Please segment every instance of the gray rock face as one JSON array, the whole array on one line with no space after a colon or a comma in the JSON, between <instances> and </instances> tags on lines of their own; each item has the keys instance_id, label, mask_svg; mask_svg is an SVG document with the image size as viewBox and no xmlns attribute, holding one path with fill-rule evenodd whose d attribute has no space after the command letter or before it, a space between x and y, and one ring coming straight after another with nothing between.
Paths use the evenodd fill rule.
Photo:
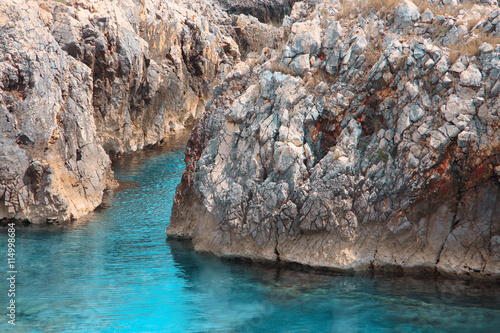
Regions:
<instances>
[{"instance_id":1,"label":"gray rock face","mask_svg":"<svg viewBox=\"0 0 500 333\"><path fill-rule=\"evenodd\" d=\"M411 25L413 21L419 20L420 16L419 8L415 4L409 0L404 0L394 9L395 19L395 24L398 26L404 26Z\"/></svg>"},{"instance_id":2,"label":"gray rock face","mask_svg":"<svg viewBox=\"0 0 500 333\"><path fill-rule=\"evenodd\" d=\"M434 20L434 16L432 12L431 12L429 8L428 8L422 13L421 18L422 22L426 23L430 23Z\"/></svg>"},{"instance_id":3,"label":"gray rock face","mask_svg":"<svg viewBox=\"0 0 500 333\"><path fill-rule=\"evenodd\" d=\"M214 87L241 58L239 43L245 41L245 52L263 49L262 42L272 47L281 34L282 29L274 28L264 33L264 24L246 16L231 17L212 1L162 1L158 0L92 1L40 1L2 0L0 4L0 126L0 219L25 219L35 223L70 220L91 211L101 203L103 191L114 184L109 155L129 153L161 142L168 133L194 124L201 115ZM260 37L260 44L253 41Z\"/></svg>"},{"instance_id":4,"label":"gray rock face","mask_svg":"<svg viewBox=\"0 0 500 333\"><path fill-rule=\"evenodd\" d=\"M223 25L221 28L225 35L230 36L236 43L242 58L245 59L253 53L260 55L261 51L266 47L273 48L278 48L282 41L283 29L259 22L255 17L240 14L240 15L232 17L231 25Z\"/></svg>"},{"instance_id":5,"label":"gray rock face","mask_svg":"<svg viewBox=\"0 0 500 333\"><path fill-rule=\"evenodd\" d=\"M290 14L292 5L296 0L218 0L221 5L231 14L246 14L255 17L260 21L264 23L273 22L281 22L285 16Z\"/></svg>"},{"instance_id":6,"label":"gray rock face","mask_svg":"<svg viewBox=\"0 0 500 333\"><path fill-rule=\"evenodd\" d=\"M451 68L450 54L444 39L433 40L406 36L396 23L380 22L377 16L340 20L335 34L325 31L331 27L329 8L339 9L326 0L314 9L295 4L289 38L281 51L266 51L252 68L247 63L240 63L218 88L202 119L191 135L186 152L187 168L176 194L168 236L192 238L196 249L231 257L235 256L264 261L294 262L319 267L362 270L398 268L496 279L500 278L500 190L498 173L500 162L500 135L497 98L491 88L498 79L497 63L500 58L498 50L487 50L478 58L463 55ZM364 33L363 26L378 24L385 38L375 61L372 54L377 38ZM434 29L433 23L427 22L425 29ZM314 36L321 36L322 42L316 44Z\"/></svg>"},{"instance_id":7,"label":"gray rock face","mask_svg":"<svg viewBox=\"0 0 500 333\"><path fill-rule=\"evenodd\" d=\"M97 2L91 10L77 5L73 7L57 6L55 11L62 14L53 18L55 25L62 26L59 30L70 31L57 40L63 49L72 44L75 35L79 37L79 47L84 51L71 54L93 70L93 103L98 135L105 150L111 154L128 153L155 144L163 139L168 132L193 124L200 115L211 95L211 87L238 58L238 52L231 52L234 42L220 31L218 23L231 20L219 9L212 10L209 1L191 5L187 2L164 2L155 0L140 2L130 0L119 4L112 2ZM66 16L76 16L77 20L68 20Z\"/></svg>"},{"instance_id":8,"label":"gray rock face","mask_svg":"<svg viewBox=\"0 0 500 333\"><path fill-rule=\"evenodd\" d=\"M111 178L110 161L103 148L98 143L92 105L92 74L90 69L67 54L59 45L54 37L39 18L39 13L26 5L22 0L0 4L0 46L2 83L0 87L0 127L2 131L0 150L0 204L1 218L28 219L33 222L58 221L76 218L98 206L101 202L103 191L108 186Z\"/></svg>"}]
</instances>

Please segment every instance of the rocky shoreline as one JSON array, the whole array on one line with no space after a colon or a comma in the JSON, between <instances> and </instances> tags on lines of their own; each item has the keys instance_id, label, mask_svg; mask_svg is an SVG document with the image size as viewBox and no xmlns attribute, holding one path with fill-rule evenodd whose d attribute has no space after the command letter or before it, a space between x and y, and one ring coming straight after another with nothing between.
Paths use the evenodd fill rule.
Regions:
<instances>
[{"instance_id":1,"label":"rocky shoreline","mask_svg":"<svg viewBox=\"0 0 500 333\"><path fill-rule=\"evenodd\" d=\"M348 6L336 1L296 2L290 16L284 19L285 41L281 50L264 49L261 54L238 64L218 87L202 119L192 132L186 151L186 171L177 191L167 236L191 238L196 249L227 257L240 257L261 261L302 264L313 267L346 270L381 270L422 271L497 280L500 276L500 138L498 105L500 50L498 46L498 5L489 2L443 5L426 2L377 2Z\"/></svg>"},{"instance_id":2,"label":"rocky shoreline","mask_svg":"<svg viewBox=\"0 0 500 333\"><path fill-rule=\"evenodd\" d=\"M79 218L102 204L103 193L115 186L110 159L161 143L172 132L195 124L186 148L186 170L176 193L168 237L191 238L196 250L212 252L220 256L331 269L377 271L419 271L500 280L500 12L497 1L399 1L275 0L201 1L121 0L0 0L0 187L0 220L26 220L32 223L60 223Z\"/></svg>"},{"instance_id":3,"label":"rocky shoreline","mask_svg":"<svg viewBox=\"0 0 500 333\"><path fill-rule=\"evenodd\" d=\"M162 142L169 133L194 125L203 112L215 85L223 79L242 55L235 40L245 44L245 52L261 50L261 44L274 45L279 39L279 28L270 29L253 17L242 15L228 15L216 1L166 1L154 0L136 1L71 0L47 1L1 0L0 5L0 125L3 134L0 141L0 220L27 220L33 223L59 223L77 218L100 206L104 190L117 186L110 167L113 156L130 153Z\"/></svg>"}]
</instances>

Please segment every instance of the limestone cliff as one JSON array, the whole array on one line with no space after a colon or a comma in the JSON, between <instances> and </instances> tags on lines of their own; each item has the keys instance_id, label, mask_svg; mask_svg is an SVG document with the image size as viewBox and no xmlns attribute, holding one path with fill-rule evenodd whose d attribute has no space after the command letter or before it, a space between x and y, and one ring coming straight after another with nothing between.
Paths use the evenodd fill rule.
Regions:
<instances>
[{"instance_id":1,"label":"limestone cliff","mask_svg":"<svg viewBox=\"0 0 500 333\"><path fill-rule=\"evenodd\" d=\"M40 17L45 11L37 11L23 1L2 1L0 11L0 127L2 131L0 142L0 218L29 219L35 223L71 219L91 210L100 204L103 192L110 177L110 161L103 148L98 144L92 105L92 73L90 69L64 52Z\"/></svg>"},{"instance_id":2,"label":"limestone cliff","mask_svg":"<svg viewBox=\"0 0 500 333\"><path fill-rule=\"evenodd\" d=\"M500 279L500 79L500 11L495 1L461 5L446 1L447 5L405 1L399 2L374 1L370 2L309 1L296 3L290 16L284 18L285 40L280 50L264 49L262 53L237 65L217 88L200 123L193 130L186 149L186 171L177 189L168 236L191 238L196 249L227 256L277 262L290 262L335 269L371 270L388 269L428 271Z\"/></svg>"},{"instance_id":3,"label":"limestone cliff","mask_svg":"<svg viewBox=\"0 0 500 333\"><path fill-rule=\"evenodd\" d=\"M91 211L101 203L104 190L113 184L109 155L129 153L161 142L169 132L193 125L202 113L214 87L240 59L240 49L233 37L246 43L248 53L256 48L254 33L258 33L262 42L273 46L280 37L281 29L264 30L267 26L250 17L229 15L214 1L106 0L0 0L0 138L0 220L13 218L38 223L69 220Z\"/></svg>"}]
</instances>

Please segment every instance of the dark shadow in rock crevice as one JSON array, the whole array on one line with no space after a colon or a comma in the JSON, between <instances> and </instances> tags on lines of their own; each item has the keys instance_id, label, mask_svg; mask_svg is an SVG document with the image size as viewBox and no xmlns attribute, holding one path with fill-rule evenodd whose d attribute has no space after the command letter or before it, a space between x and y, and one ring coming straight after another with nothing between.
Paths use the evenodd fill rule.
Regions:
<instances>
[{"instance_id":1,"label":"dark shadow in rock crevice","mask_svg":"<svg viewBox=\"0 0 500 333\"><path fill-rule=\"evenodd\" d=\"M260 22L265 23L281 24L285 16L290 14L293 6L296 0L218 0L224 9L225 8L228 13L237 15L241 14L250 15L256 17Z\"/></svg>"}]
</instances>

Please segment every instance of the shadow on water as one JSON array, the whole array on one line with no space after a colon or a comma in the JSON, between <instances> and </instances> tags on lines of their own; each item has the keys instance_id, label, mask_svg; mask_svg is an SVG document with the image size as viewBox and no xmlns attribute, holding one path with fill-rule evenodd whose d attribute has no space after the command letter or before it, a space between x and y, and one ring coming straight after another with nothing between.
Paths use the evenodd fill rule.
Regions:
<instances>
[{"instance_id":1,"label":"shadow on water","mask_svg":"<svg viewBox=\"0 0 500 333\"><path fill-rule=\"evenodd\" d=\"M117 156L113 160L112 168L115 173L115 179L117 180L119 187L106 191L103 200L102 204L98 207L97 211L111 207L113 200L116 194L126 190L128 190L140 185L139 181L128 180L120 178L122 174L127 174L127 176L132 172L143 167L147 161L161 156L173 151L179 151L184 149L190 133L190 129L173 133L164 138L161 144L155 145L146 149L129 154Z\"/></svg>"},{"instance_id":2,"label":"shadow on water","mask_svg":"<svg viewBox=\"0 0 500 333\"><path fill-rule=\"evenodd\" d=\"M113 170L116 172L124 172L139 168L145 164L149 159L157 157L173 151L183 150L185 148L190 132L189 130L169 134L162 142L161 144L155 145L147 149L136 152L132 154L121 155L113 159Z\"/></svg>"},{"instance_id":3,"label":"shadow on water","mask_svg":"<svg viewBox=\"0 0 500 333\"><path fill-rule=\"evenodd\" d=\"M194 252L191 243L185 240L167 239L175 264L194 292L202 294L213 293L214 302L211 311L227 307L238 318L235 331L313 331L350 332L406 331L419 332L451 331L474 327L483 332L495 332L495 325L500 325L500 290L496 284L416 277L371 277L367 274L345 274L334 272L304 270L231 260L223 260L209 254ZM491 320L490 324L484 326L484 319Z\"/></svg>"}]
</instances>

